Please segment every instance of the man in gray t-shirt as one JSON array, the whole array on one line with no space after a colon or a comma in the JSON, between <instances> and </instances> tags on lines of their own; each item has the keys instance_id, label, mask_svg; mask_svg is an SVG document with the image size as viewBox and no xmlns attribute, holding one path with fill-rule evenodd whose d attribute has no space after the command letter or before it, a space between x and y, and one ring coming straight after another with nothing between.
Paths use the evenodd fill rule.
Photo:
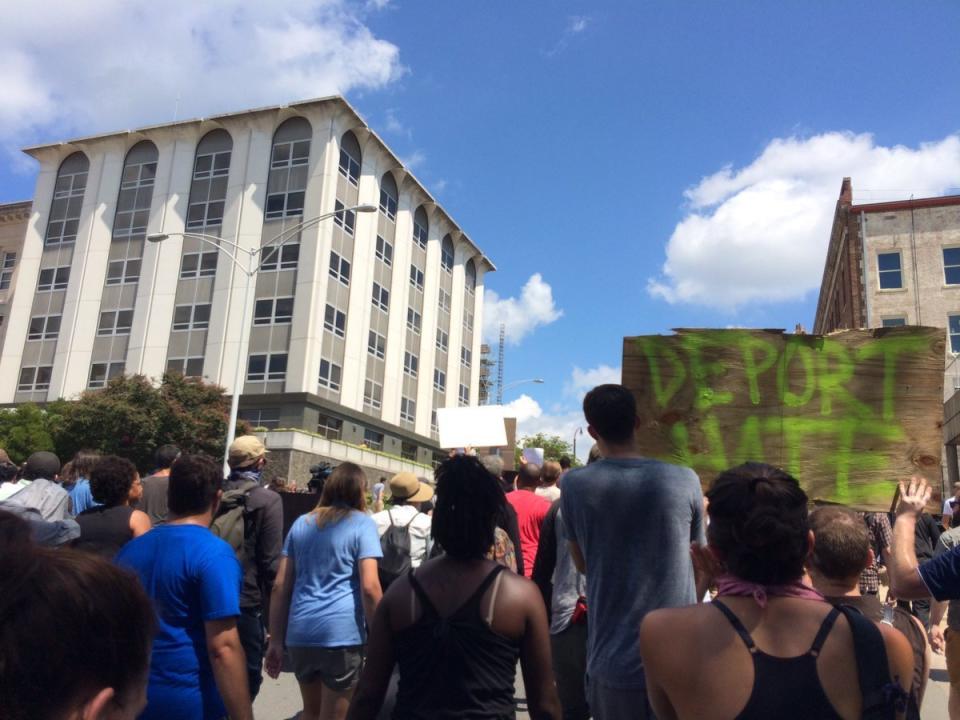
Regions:
<instances>
[{"instance_id":1,"label":"man in gray t-shirt","mask_svg":"<svg viewBox=\"0 0 960 720\"><path fill-rule=\"evenodd\" d=\"M600 385L589 392L584 400L584 412L603 459L586 467L572 470L565 475L561 505L572 557L587 579L588 633L587 665L589 706L596 720L654 717L647 706L644 676L638 646L638 628L645 614L656 608L685 606L697 602L693 565L689 553L690 542L704 542L702 490L694 471L639 456L633 439L637 423L635 401L629 390L619 385Z\"/></svg>"}]
</instances>

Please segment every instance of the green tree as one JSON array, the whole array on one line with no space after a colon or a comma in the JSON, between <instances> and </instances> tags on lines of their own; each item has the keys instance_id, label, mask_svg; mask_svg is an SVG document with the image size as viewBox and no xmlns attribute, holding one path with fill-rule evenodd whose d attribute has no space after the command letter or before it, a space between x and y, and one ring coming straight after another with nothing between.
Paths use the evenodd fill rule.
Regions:
<instances>
[{"instance_id":1,"label":"green tree","mask_svg":"<svg viewBox=\"0 0 960 720\"><path fill-rule=\"evenodd\" d=\"M7 453L13 462L19 464L25 461L35 451L55 451L55 445L51 430L55 423L52 414L32 403L25 403L14 408L0 411L0 445Z\"/></svg>"},{"instance_id":2,"label":"green tree","mask_svg":"<svg viewBox=\"0 0 960 720\"><path fill-rule=\"evenodd\" d=\"M62 404L62 412L53 429L57 452L64 461L84 447L129 458L143 473L152 469L154 451L158 446L168 443L175 444L185 452L203 452L216 457L223 455L229 405L222 388L176 374L165 374L159 387L143 376L123 376L112 379L105 389L84 392L77 401Z\"/></svg>"},{"instance_id":3,"label":"green tree","mask_svg":"<svg viewBox=\"0 0 960 720\"><path fill-rule=\"evenodd\" d=\"M559 461L561 457L565 455L570 458L573 468L581 465L574 455L571 444L563 440L560 436L538 433L531 436L524 437L517 446L515 454L515 462L519 465L522 449L529 448L544 448L544 460Z\"/></svg>"}]
</instances>

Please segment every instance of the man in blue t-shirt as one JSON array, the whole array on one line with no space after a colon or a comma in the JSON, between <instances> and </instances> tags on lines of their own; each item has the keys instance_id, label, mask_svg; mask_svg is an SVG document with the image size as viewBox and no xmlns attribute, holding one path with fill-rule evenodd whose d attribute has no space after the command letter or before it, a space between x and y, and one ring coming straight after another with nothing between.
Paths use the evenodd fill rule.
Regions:
<instances>
[{"instance_id":1,"label":"man in blue t-shirt","mask_svg":"<svg viewBox=\"0 0 960 720\"><path fill-rule=\"evenodd\" d=\"M696 591L689 544L704 541L702 492L698 478L692 470L639 456L634 436L638 422L635 398L627 388L613 384L597 386L584 397L583 406L589 433L596 441L601 460L565 474L560 502L571 555L578 570L585 574L588 615L587 670L587 699L592 716L598 720L653 718L646 696L645 682L638 644L638 629L645 614L653 609L691 605L704 593Z\"/></svg>"},{"instance_id":2,"label":"man in blue t-shirt","mask_svg":"<svg viewBox=\"0 0 960 720\"><path fill-rule=\"evenodd\" d=\"M148 688L148 704L140 719L217 720L228 716L233 720L249 720L253 718L243 651L237 631L242 571L231 546L208 530L221 496L222 471L216 463L202 456L184 456L173 466L169 478L169 522L127 543L115 560L136 572L154 604L159 626L153 647Z\"/></svg>"}]
</instances>

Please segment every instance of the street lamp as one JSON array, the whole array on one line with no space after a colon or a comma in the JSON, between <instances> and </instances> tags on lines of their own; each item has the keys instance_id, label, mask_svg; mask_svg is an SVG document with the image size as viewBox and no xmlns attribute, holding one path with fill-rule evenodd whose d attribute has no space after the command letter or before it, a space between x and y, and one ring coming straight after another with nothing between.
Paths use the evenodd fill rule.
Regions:
<instances>
[{"instance_id":1,"label":"street lamp","mask_svg":"<svg viewBox=\"0 0 960 720\"><path fill-rule=\"evenodd\" d=\"M576 450L577 438L578 434L582 436L584 432L582 427L577 427L573 435L573 450L574 460L576 457Z\"/></svg>"},{"instance_id":2,"label":"street lamp","mask_svg":"<svg viewBox=\"0 0 960 720\"><path fill-rule=\"evenodd\" d=\"M502 387L498 388L497 399L497 404L502 406L503 398L503 392L514 387L527 383L542 384L545 382L543 378L532 378L530 379L525 379L512 382Z\"/></svg>"},{"instance_id":3,"label":"street lamp","mask_svg":"<svg viewBox=\"0 0 960 720\"><path fill-rule=\"evenodd\" d=\"M246 277L243 305L243 321L241 328L240 344L233 384L230 419L228 425L224 461L225 472L229 473L228 459L230 446L234 440L238 415L242 362L247 354L251 290L254 285L253 279L262 268L262 256L264 250L275 250L279 254L280 249L296 234L334 216L351 212L376 212L378 208L371 204L363 204L329 212L307 220L284 230L257 248L244 248L237 242L208 234L185 232L155 233L147 236L147 242L159 243L173 236L194 238L211 245L227 256ZM224 248L224 245L232 248L232 252Z\"/></svg>"}]
</instances>

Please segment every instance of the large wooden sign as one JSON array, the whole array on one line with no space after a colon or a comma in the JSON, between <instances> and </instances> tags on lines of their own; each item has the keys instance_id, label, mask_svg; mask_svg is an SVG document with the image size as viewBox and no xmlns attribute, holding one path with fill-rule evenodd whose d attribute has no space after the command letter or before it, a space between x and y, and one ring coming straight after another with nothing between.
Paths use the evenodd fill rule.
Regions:
<instances>
[{"instance_id":1,"label":"large wooden sign","mask_svg":"<svg viewBox=\"0 0 960 720\"><path fill-rule=\"evenodd\" d=\"M811 498L872 510L889 510L898 480L917 474L927 477L938 493L941 483L941 468L945 331L937 328L901 327L847 331L824 336L787 334L770 330L677 330L674 336L645 336L624 338L623 383L636 394L641 424L637 438L643 454L694 468L706 489L718 472L746 461L762 461L785 468L799 480Z\"/></svg>"}]
</instances>

